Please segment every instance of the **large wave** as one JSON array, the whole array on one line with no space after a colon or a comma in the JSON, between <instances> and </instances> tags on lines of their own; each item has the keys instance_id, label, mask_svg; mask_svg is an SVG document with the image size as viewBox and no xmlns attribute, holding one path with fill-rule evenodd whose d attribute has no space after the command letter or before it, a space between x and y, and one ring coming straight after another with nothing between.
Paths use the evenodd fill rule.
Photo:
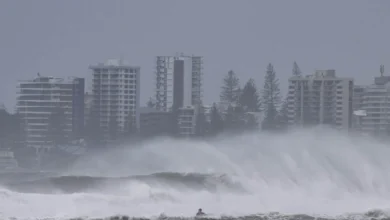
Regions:
<instances>
[{"instance_id":1,"label":"large wave","mask_svg":"<svg viewBox=\"0 0 390 220\"><path fill-rule=\"evenodd\" d=\"M215 192L224 190L230 192L245 192L244 188L239 184L233 182L225 175L190 173L186 174L180 173L167 172L165 173L156 173L148 175L138 175L126 177L103 177L81 176L66 176L50 177L36 180L13 183L9 183L6 185L8 189L15 191L27 193L57 194L80 193L90 192L91 193L95 193L103 191L107 193L116 193L121 195L120 186L126 186L130 184L146 184L151 187L168 187L183 190L183 191L188 190L196 191L205 190L211 192Z\"/></svg>"},{"instance_id":2,"label":"large wave","mask_svg":"<svg viewBox=\"0 0 390 220\"><path fill-rule=\"evenodd\" d=\"M283 214L267 214L268 218L287 219L298 214L302 214L332 218L349 213L360 213L359 218L373 218L372 213L381 213L380 216L385 216L390 205L390 148L384 143L380 143L365 137L354 137L338 132L321 129L314 129L309 131L298 131L283 135L259 134L249 134L232 137L220 137L212 141L181 141L164 138L153 140L147 143L122 149L111 149L101 153L82 158L64 173L39 179L9 183L0 192L0 217L33 218L67 218L82 217L97 218L118 215L141 217L159 216L162 212L169 216L193 216L199 208L203 208L205 212L214 216L242 216L263 213L279 212ZM381 211L366 213L373 209Z\"/></svg>"}]
</instances>

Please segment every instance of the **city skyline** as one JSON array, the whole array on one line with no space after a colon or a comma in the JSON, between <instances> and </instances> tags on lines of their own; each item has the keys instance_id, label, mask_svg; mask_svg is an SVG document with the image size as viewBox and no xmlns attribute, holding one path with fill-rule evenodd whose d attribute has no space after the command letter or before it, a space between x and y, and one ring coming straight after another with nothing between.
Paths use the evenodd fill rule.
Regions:
<instances>
[{"instance_id":1,"label":"city skyline","mask_svg":"<svg viewBox=\"0 0 390 220\"><path fill-rule=\"evenodd\" d=\"M192 1L176 0L40 0L30 1L0 0L0 169L1 219L17 220L36 219L69 220L291 220L390 220L387 203L390 199L390 58L390 0L280 0L196 0Z\"/></svg>"},{"instance_id":2,"label":"city skyline","mask_svg":"<svg viewBox=\"0 0 390 220\"><path fill-rule=\"evenodd\" d=\"M382 73L380 69L385 65L381 64L380 65L377 72L373 71L370 81L361 82L356 84L356 78L352 76L348 76L342 75L342 77L352 78L354 81L356 86L362 86L375 85L375 77L379 77ZM293 66L293 62L292 62L290 75L287 75L286 78L279 77L280 73L276 75L280 80L281 89L282 93L282 98L288 98L288 86L290 77L294 75L292 74ZM140 93L143 99L141 99L140 103L140 107L144 107L147 105L147 101L151 98L155 100L156 96L155 87L153 87L154 82L149 81L149 87L151 84L152 91L149 97L142 96L142 85ZM15 95L15 99L10 102L2 102L0 99L0 106L10 112L14 112L17 108L16 97ZM91 72L90 76L84 77L78 77L85 79L85 91L87 95L92 93L92 86L93 75ZM221 91L216 91L215 99L211 99L209 96L205 96L207 101L202 101L204 104L209 105L216 102L220 102L219 93ZM314 74L325 69L316 68L310 72L302 72L302 76L309 76ZM18 79L15 84L16 86L19 81L27 80L31 80L35 74L41 75L39 71L38 73L33 73L29 76L23 79ZM70 76L64 76L52 75L43 75L46 77L63 78L67 78ZM240 84L241 88L244 86L246 81L242 80L242 79L238 73L237 75L240 80ZM257 86L262 86L264 80L255 80ZM119 60L126 61L121 58L116 58L112 59L106 59L106 62ZM222 81L224 77L228 72L227 70L221 77L220 82L219 90L222 85ZM134 64L128 64L131 66L138 66L139 68L143 68L141 66ZM264 78L266 70L264 69L264 75L258 74L263 78ZM249 76L248 80L249 79L258 78ZM155 72L151 74L155 79ZM390 76L384 72L383 76ZM15 91L12 95L16 94L19 91ZM12 103L12 106L7 105L7 103ZM91 67L87 64L87 68ZM231 68L230 70L237 72ZM175 58L175 55L170 56ZM202 90L205 90L204 86ZM261 87L259 91L261 93ZM162 57L160 56L154 56L157 57ZM334 69L332 68L326 68L329 69ZM339 71L335 70L337 73ZM142 72L140 75L142 76ZM140 81L142 82L142 78Z\"/></svg>"},{"instance_id":3,"label":"city skyline","mask_svg":"<svg viewBox=\"0 0 390 220\"><path fill-rule=\"evenodd\" d=\"M390 67L389 44L386 43L390 32L385 28L389 23L389 3L385 1L368 2L355 0L352 9L349 2L338 2L335 8L331 2L312 3L308 1L280 2L271 2L249 1L244 2L224 1L224 9L215 18L214 13L220 9L220 2L216 1L211 2L183 3L171 1L154 2L153 6L144 2L115 1L111 3L96 1L92 4L64 2L54 4L49 2L39 2L23 7L18 2L2 1L0 9L2 17L0 25L5 28L0 45L0 64L3 68L0 102L5 104L8 110L13 110L15 105L15 85L17 80L29 78L37 72L58 77L70 75L86 78L87 83L91 77L87 65L112 58L122 57L133 65L139 65L143 70L141 74L141 107L153 94L154 58L159 55L172 55L179 52L204 56L205 81L204 90L206 94L205 104L218 100L220 86L224 75L231 69L241 78L241 87L248 78L254 78L258 86L262 85L267 63L272 62L281 83L282 95L287 92L287 78L291 75L292 63L296 61L304 74L312 74L317 69L335 69L339 77L354 77L356 84L373 84L372 77L378 76L380 63ZM175 25L165 27L164 22L179 24L184 30L175 33ZM174 18L186 15L185 24ZM278 9L278 16L271 14L272 9ZM3 23L12 20L13 25ZM140 15L138 11L149 11ZM174 13L164 13L174 9ZM157 22L156 17L164 18ZM18 32L12 29L19 26ZM32 27L34 32L29 31Z\"/></svg>"}]
</instances>

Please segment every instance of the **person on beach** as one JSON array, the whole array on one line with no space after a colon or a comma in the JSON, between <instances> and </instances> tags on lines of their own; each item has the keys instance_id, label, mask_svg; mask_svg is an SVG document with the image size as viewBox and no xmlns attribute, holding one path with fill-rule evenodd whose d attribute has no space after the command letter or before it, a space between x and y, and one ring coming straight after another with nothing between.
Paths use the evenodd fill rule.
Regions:
<instances>
[{"instance_id":1,"label":"person on beach","mask_svg":"<svg viewBox=\"0 0 390 220\"><path fill-rule=\"evenodd\" d=\"M198 211L196 215L197 217L202 216L206 215L205 214L202 210L201 208L199 209L198 210Z\"/></svg>"}]
</instances>

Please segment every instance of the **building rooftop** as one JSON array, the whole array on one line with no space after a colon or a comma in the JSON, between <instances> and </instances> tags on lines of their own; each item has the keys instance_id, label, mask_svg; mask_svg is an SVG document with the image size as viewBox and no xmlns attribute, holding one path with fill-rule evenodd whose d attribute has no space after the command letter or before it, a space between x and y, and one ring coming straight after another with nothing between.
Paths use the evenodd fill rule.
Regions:
<instances>
[{"instance_id":1,"label":"building rooftop","mask_svg":"<svg viewBox=\"0 0 390 220\"><path fill-rule=\"evenodd\" d=\"M83 78L71 76L65 77L44 76L42 76L38 73L36 77L32 79L24 80L20 80L17 82L22 83L71 83L75 81L77 79L81 79Z\"/></svg>"},{"instance_id":2,"label":"building rooftop","mask_svg":"<svg viewBox=\"0 0 390 220\"><path fill-rule=\"evenodd\" d=\"M353 80L353 78L345 77L337 77L335 70L331 69L327 70L316 70L315 73L303 76L293 76L288 79L291 80L310 80L315 79L328 80L326 79L332 80L336 79L347 80Z\"/></svg>"},{"instance_id":3,"label":"building rooftop","mask_svg":"<svg viewBox=\"0 0 390 220\"><path fill-rule=\"evenodd\" d=\"M131 65L126 61L122 59L108 59L107 61L103 63L99 63L96 65L90 65L90 68L93 69L105 67L116 67L133 68L140 69L140 66Z\"/></svg>"},{"instance_id":4,"label":"building rooftop","mask_svg":"<svg viewBox=\"0 0 390 220\"><path fill-rule=\"evenodd\" d=\"M375 77L374 79L374 83L377 85L384 85L388 83L389 81L390 83L390 76L382 76L378 77Z\"/></svg>"},{"instance_id":5,"label":"building rooftop","mask_svg":"<svg viewBox=\"0 0 390 220\"><path fill-rule=\"evenodd\" d=\"M185 54L182 52L177 52L173 55L159 55L156 57L192 57L199 58L203 58L203 56L198 56L193 54L189 55L190 54Z\"/></svg>"}]
</instances>

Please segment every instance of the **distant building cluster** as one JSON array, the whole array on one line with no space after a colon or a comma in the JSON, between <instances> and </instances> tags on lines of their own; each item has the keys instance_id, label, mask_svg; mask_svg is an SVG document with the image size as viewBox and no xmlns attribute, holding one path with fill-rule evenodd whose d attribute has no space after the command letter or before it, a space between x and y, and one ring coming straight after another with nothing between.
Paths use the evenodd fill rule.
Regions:
<instances>
[{"instance_id":1,"label":"distant building cluster","mask_svg":"<svg viewBox=\"0 0 390 220\"><path fill-rule=\"evenodd\" d=\"M354 78L349 78L337 77L334 70L318 70L313 75L303 76L294 76L289 78L289 85L287 98L288 106L288 125L293 126L303 124L322 125L320 124L329 125L341 129L360 132L365 135L381 135L386 136L390 135L390 76L384 76L384 65L380 66L380 76L373 78L374 83L370 85L354 85Z\"/></svg>"},{"instance_id":2,"label":"distant building cluster","mask_svg":"<svg viewBox=\"0 0 390 220\"><path fill-rule=\"evenodd\" d=\"M127 64L122 60L109 60L104 63L88 66L91 76L91 88L87 91L84 78L75 77L61 78L37 75L34 79L18 82L17 113L23 118L27 146L37 148L48 148L61 143L61 139L56 136L59 129L63 131L62 135L73 140L86 138L88 135L98 137L100 141L107 142L128 136L134 133L142 137L148 137L162 135L175 135L181 137L190 137L195 135L197 131L198 115L202 112L205 121L211 122L213 107L220 112L229 112L230 105L223 102L207 105L202 102L203 94L203 58L199 56L190 56L182 54L177 54L173 56L155 56L155 93L146 106L140 106L140 81L141 67ZM360 131L366 133L383 133L390 134L390 77L382 75L385 67L381 66L381 76L374 78L374 85L360 86L354 85L353 78L338 77L335 70L317 70L313 74L304 76L300 74L296 74L288 79L288 92L285 98L286 106L286 123L288 127L294 127L308 125L328 125L339 129ZM263 116L261 112L254 112L246 111L245 116L247 121L255 120L261 123ZM51 117L59 112L63 114L63 121L57 121L57 126L53 126L53 121L60 119Z\"/></svg>"},{"instance_id":3,"label":"distant building cluster","mask_svg":"<svg viewBox=\"0 0 390 220\"><path fill-rule=\"evenodd\" d=\"M182 54L174 56L157 56L156 61L156 84L155 109L166 112L174 112L178 114L178 122L177 120L178 129L177 133L182 136L188 136L195 135L195 119L198 108L202 103L202 95L203 59L201 56L187 56Z\"/></svg>"},{"instance_id":4,"label":"distant building cluster","mask_svg":"<svg viewBox=\"0 0 390 220\"><path fill-rule=\"evenodd\" d=\"M390 135L390 76L383 76L384 68L385 67L381 66L381 75L374 78L374 84L365 86L355 86L354 91L354 121L354 129L361 131L366 134L375 134Z\"/></svg>"},{"instance_id":5,"label":"distant building cluster","mask_svg":"<svg viewBox=\"0 0 390 220\"><path fill-rule=\"evenodd\" d=\"M112 141L111 126L115 125L116 137L133 129L142 136L146 137L151 136L175 133L180 136L190 136L195 134L195 120L197 111L202 102L202 90L203 60L201 56L188 56L182 54L174 56L157 56L155 72L155 96L152 101L152 106L140 107L140 81L141 67L127 64L122 60L109 60L104 63L89 66L92 77L90 90L85 89L85 79L76 77L61 78L37 75L34 79L21 81L18 83L17 112L23 119L26 133L26 146L37 148L49 148L54 144L50 137L51 133L51 116L59 107L64 111L65 118L62 122L67 137L74 139L85 137L88 132L88 121L94 121L95 125L100 127L102 141ZM178 116L176 129L170 127L173 112Z\"/></svg>"}]
</instances>

